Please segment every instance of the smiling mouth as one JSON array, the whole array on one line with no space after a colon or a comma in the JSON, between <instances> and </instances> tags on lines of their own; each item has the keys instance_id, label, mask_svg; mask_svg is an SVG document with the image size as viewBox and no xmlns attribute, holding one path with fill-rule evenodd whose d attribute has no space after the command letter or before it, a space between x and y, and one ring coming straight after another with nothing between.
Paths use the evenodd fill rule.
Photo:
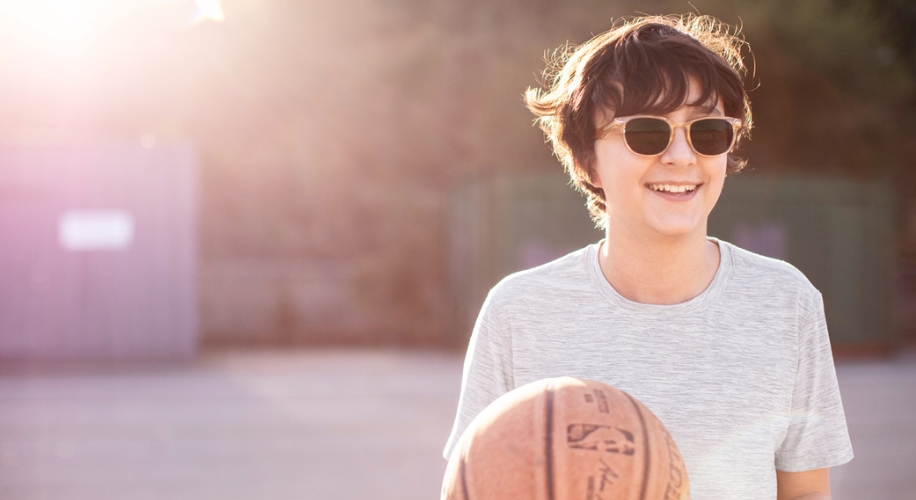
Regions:
<instances>
[{"instance_id":1,"label":"smiling mouth","mask_svg":"<svg viewBox=\"0 0 916 500\"><path fill-rule=\"evenodd\" d=\"M693 192L699 185L680 185L658 184L648 184L647 187L652 190L658 192L674 194L685 194Z\"/></svg>"}]
</instances>

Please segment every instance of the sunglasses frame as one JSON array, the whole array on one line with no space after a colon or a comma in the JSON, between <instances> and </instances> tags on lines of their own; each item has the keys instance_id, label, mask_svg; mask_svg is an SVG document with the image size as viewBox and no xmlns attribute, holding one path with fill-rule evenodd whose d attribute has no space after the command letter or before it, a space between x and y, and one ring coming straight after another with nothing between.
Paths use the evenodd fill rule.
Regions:
<instances>
[{"instance_id":1,"label":"sunglasses frame","mask_svg":"<svg viewBox=\"0 0 916 500\"><path fill-rule=\"evenodd\" d=\"M729 153L733 150L743 126L743 121L739 118L723 116L706 116L698 118L685 122L676 122L660 116L646 115L636 115L626 117L616 118L607 125L600 129L596 141L603 138L614 129L623 128L624 143L629 151L634 154L641 156L657 156L665 153L673 142L674 135L676 128L684 128L686 133L686 137L691 150L697 155L705 157L713 157ZM630 120L644 118L656 119L667 123L670 131L668 143L661 152L654 154L647 154L639 153L633 150L627 140L625 126ZM692 142L690 131L691 125L699 121L710 119L720 119L730 123L733 129L732 141L725 152L714 155L708 155L697 151Z\"/></svg>"}]
</instances>

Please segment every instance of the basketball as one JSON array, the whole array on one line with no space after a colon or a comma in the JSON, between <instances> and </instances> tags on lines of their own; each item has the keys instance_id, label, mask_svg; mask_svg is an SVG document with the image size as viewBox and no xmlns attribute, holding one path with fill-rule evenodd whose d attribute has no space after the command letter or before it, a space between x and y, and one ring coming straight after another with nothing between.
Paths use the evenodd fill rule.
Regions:
<instances>
[{"instance_id":1,"label":"basketball","mask_svg":"<svg viewBox=\"0 0 916 500\"><path fill-rule=\"evenodd\" d=\"M658 418L641 403L623 391L599 382L565 377L542 380L525 385L498 398L473 420L457 444L448 463L442 487L441 500L689 500L689 484L685 466L675 442Z\"/></svg>"}]
</instances>

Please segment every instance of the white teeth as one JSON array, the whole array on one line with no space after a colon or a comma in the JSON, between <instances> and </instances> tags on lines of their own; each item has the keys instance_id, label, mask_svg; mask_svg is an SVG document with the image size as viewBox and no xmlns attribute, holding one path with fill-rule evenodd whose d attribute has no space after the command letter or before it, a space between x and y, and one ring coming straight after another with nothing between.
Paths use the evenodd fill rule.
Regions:
<instances>
[{"instance_id":1,"label":"white teeth","mask_svg":"<svg viewBox=\"0 0 916 500\"><path fill-rule=\"evenodd\" d=\"M679 194L690 192L696 189L696 185L678 185L656 184L650 184L649 187L655 191L672 193Z\"/></svg>"}]
</instances>

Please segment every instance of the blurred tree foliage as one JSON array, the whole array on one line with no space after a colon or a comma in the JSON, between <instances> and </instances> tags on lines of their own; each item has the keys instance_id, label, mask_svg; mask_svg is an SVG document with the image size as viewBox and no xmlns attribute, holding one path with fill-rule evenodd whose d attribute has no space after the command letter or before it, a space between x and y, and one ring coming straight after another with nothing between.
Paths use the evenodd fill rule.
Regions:
<instances>
[{"instance_id":1,"label":"blurred tree foliage","mask_svg":"<svg viewBox=\"0 0 916 500\"><path fill-rule=\"evenodd\" d=\"M335 7L295 2L261 2L247 12L248 36L225 34L238 50L228 53L256 76L238 76L261 117L244 127L248 134L229 146L221 140L209 149L215 159L210 198L214 203L240 186L225 176L226 165L235 164L247 179L253 175L245 164L274 157L275 167L258 173L254 185L268 183L273 186L240 210L238 197L225 198L224 209L263 214L265 205L287 207L262 221L261 231L274 227L260 239L225 218L227 232L213 231L231 244L204 245L213 254L275 255L351 256L361 269L352 285L362 305L381 311L398 311L404 324L428 328L434 316L447 317L449 257L448 194L456 185L501 171L559 169L521 100L523 91L539 82L544 56L561 45L581 43L609 27L614 19L639 13L676 13L696 10L740 27L754 51L747 56L753 71L747 80L756 112L753 138L742 151L750 160L749 175L806 174L901 178L908 176L916 153L916 73L913 68L913 10L904 0L769 0L654 0L487 1L483 0L345 0Z\"/></svg>"},{"instance_id":2,"label":"blurred tree foliage","mask_svg":"<svg viewBox=\"0 0 916 500\"><path fill-rule=\"evenodd\" d=\"M747 80L754 106L756 129L741 153L750 158L749 171L741 175L821 175L890 180L898 187L901 201L901 258L916 256L916 168L916 28L916 4L910 0L770 0L618 1L612 3L592 0L503 2L424 2L425 11L414 10L418 2L401 0L401 7L438 26L444 52L438 62L457 78L446 80L449 123L439 127L455 155L449 158L447 186L465 177L485 175L493 171L559 168L544 145L533 143L542 137L537 130L525 131L532 121L519 98L525 87L537 85L543 55L567 43L577 44L608 28L613 19L641 12L666 14L690 11L713 15L740 28L752 48L747 59L752 71Z\"/></svg>"},{"instance_id":3,"label":"blurred tree foliage","mask_svg":"<svg viewBox=\"0 0 916 500\"><path fill-rule=\"evenodd\" d=\"M869 177L900 176L915 151L912 138L916 128L913 111L916 103L916 73L895 43L896 33L874 3L862 1L810 0L806 2L775 1L761 2L747 11L745 25L756 56L760 82L757 103L759 147L752 146L750 153L769 168L791 167L795 170Z\"/></svg>"},{"instance_id":4,"label":"blurred tree foliage","mask_svg":"<svg viewBox=\"0 0 916 500\"><path fill-rule=\"evenodd\" d=\"M223 0L226 21L177 30L168 24L166 11L148 11L102 37L77 65L37 70L29 58L11 59L9 46L0 51L0 127L65 128L94 131L105 137L137 137L142 133L191 139L199 149L202 163L201 254L204 263L221 260L320 260L355 271L351 282L327 284L348 289L360 308L380 314L378 324L412 338L434 338L448 319L448 284L449 270L449 194L459 184L502 171L527 171L559 168L521 100L526 87L538 85L544 57L559 46L582 43L623 16L698 11L740 27L754 51L748 58L755 71L748 78L757 126L743 152L749 159L749 175L794 173L894 178L903 198L902 255L916 252L916 189L916 5L912 0L567 0L340 0L336 2L304 2L284 0Z\"/></svg>"},{"instance_id":5,"label":"blurred tree foliage","mask_svg":"<svg viewBox=\"0 0 916 500\"><path fill-rule=\"evenodd\" d=\"M568 42L578 44L611 25L611 20L637 12L672 13L688 10L716 16L741 28L754 52L748 60L754 70L747 82L752 92L757 127L746 149L753 171L771 173L796 172L874 177L899 175L913 156L916 127L916 72L914 68L914 35L916 28L913 3L902 0L805 0L773 0L765 2L741 0L654 1L621 1L612 3L583 0L559 4L545 1L488 3L469 1L442 6L430 17L446 30L447 44L462 46L463 88L455 89L462 97L466 144L458 150L470 152L468 166L472 170L510 165L532 165L538 162L527 149L530 143L505 143L509 123L526 115L517 97L526 86L537 84L532 78L522 79L543 67L530 57ZM410 9L416 2L404 1ZM496 135L503 141L488 141Z\"/></svg>"}]
</instances>

